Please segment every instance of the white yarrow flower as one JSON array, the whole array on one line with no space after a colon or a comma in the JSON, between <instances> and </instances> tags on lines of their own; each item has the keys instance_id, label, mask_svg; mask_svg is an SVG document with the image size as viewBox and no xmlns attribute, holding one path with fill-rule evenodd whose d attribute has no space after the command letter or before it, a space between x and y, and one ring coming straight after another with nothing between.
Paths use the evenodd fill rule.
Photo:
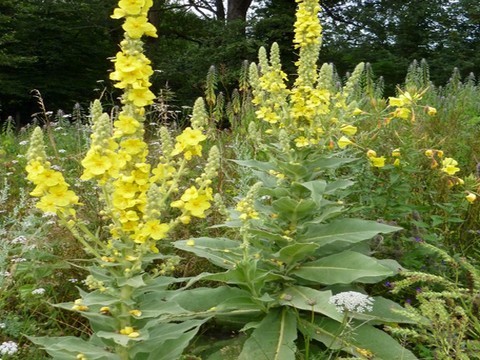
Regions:
<instances>
[{"instance_id":1,"label":"white yarrow flower","mask_svg":"<svg viewBox=\"0 0 480 360\"><path fill-rule=\"evenodd\" d=\"M341 292L329 298L329 303L335 305L336 309L339 313L343 313L344 311L361 313L373 311L373 305L374 299L364 294L358 292L352 291L347 292Z\"/></svg>"},{"instance_id":2,"label":"white yarrow flower","mask_svg":"<svg viewBox=\"0 0 480 360\"><path fill-rule=\"evenodd\" d=\"M12 341L7 341L0 344L0 355L11 355L15 354L18 350L18 344Z\"/></svg>"},{"instance_id":3,"label":"white yarrow flower","mask_svg":"<svg viewBox=\"0 0 480 360\"><path fill-rule=\"evenodd\" d=\"M31 293L34 295L43 295L45 293L45 289L43 288L36 288L38 289L34 289Z\"/></svg>"}]
</instances>

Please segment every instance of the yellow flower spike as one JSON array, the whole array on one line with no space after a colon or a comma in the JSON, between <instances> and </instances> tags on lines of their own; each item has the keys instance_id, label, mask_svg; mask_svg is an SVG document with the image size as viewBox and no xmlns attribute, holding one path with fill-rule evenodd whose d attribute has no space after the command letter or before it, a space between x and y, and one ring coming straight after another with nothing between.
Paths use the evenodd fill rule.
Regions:
<instances>
[{"instance_id":1,"label":"yellow flower spike","mask_svg":"<svg viewBox=\"0 0 480 360\"><path fill-rule=\"evenodd\" d=\"M467 201L471 204L472 204L476 201L477 197L476 194L472 193L473 192L468 192L468 193L465 198L466 198Z\"/></svg>"},{"instance_id":2,"label":"yellow flower spike","mask_svg":"<svg viewBox=\"0 0 480 360\"><path fill-rule=\"evenodd\" d=\"M341 125L340 131L349 136L352 136L356 134L357 132L357 127L350 125L343 125L342 127Z\"/></svg>"},{"instance_id":3,"label":"yellow flower spike","mask_svg":"<svg viewBox=\"0 0 480 360\"><path fill-rule=\"evenodd\" d=\"M348 145L353 144L353 142L345 136L342 136L338 141L337 143L340 149L343 149L347 147Z\"/></svg>"}]
</instances>

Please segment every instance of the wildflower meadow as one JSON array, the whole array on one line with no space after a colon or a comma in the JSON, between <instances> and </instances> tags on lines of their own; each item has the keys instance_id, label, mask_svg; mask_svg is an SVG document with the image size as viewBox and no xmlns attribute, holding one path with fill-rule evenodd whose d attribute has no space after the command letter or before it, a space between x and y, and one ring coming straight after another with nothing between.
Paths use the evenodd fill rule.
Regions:
<instances>
[{"instance_id":1,"label":"wildflower meadow","mask_svg":"<svg viewBox=\"0 0 480 360\"><path fill-rule=\"evenodd\" d=\"M412 62L394 96L384 96L383 78L375 76L369 63L360 63L347 75L337 73L334 64L318 64L323 35L318 0L297 0L293 45L298 55L295 74L287 74L282 67L282 55L276 42L258 50L258 62L239 64L238 86L227 96L219 92L215 66L205 73L205 92L186 114L174 111L163 93L154 93L150 85L154 67L144 51L146 39L160 35L148 19L153 0L120 0L111 17L120 23L124 35L112 59L111 86L122 94L113 104L104 93L85 109L78 105L69 112L46 110L39 93L37 99L40 110L30 124L18 130L12 120L5 122L0 132L0 359L153 360L190 360L451 359L480 359L480 88L473 74L462 80L456 68L447 84L432 84L426 59Z\"/></svg>"}]
</instances>

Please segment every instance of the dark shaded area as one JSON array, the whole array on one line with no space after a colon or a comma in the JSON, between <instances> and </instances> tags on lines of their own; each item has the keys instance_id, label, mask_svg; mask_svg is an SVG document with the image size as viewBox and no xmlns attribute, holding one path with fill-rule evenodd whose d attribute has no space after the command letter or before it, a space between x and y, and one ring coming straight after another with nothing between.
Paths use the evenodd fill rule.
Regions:
<instances>
[{"instance_id":1,"label":"dark shaded area","mask_svg":"<svg viewBox=\"0 0 480 360\"><path fill-rule=\"evenodd\" d=\"M47 110L63 109L68 112L76 102L86 105L104 91L106 102L113 101L117 95L107 77L112 65L108 59L115 54L122 35L121 22L109 17L117 2L113 0L43 0L3 0L0 5L0 122L12 115L20 123L28 122L32 113L40 110L30 92L37 88L43 96ZM384 77L386 95L394 94L396 84L402 83L409 64L415 59L428 59L432 81L437 84L445 84L456 66L463 77L480 71L480 4L473 0L446 1L442 0L363 0L357 1L323 0L322 22L324 30L324 42L319 62L333 62L342 78L360 62L370 62L374 73ZM156 93L167 86L175 95L174 105L192 105L195 98L203 94L206 74L213 63L219 71L219 90L228 96L236 85L243 60L256 61L259 46L269 46L274 41L279 43L285 72L293 73L296 56L292 43L296 4L294 0L269 0L251 10L250 20L245 21L245 12L251 5L249 0L229 0L226 8L217 0L198 0L180 4L156 0L149 17L158 29L159 38L147 40L146 49L156 71L152 79ZM203 12L194 14L190 10L193 6Z\"/></svg>"}]
</instances>

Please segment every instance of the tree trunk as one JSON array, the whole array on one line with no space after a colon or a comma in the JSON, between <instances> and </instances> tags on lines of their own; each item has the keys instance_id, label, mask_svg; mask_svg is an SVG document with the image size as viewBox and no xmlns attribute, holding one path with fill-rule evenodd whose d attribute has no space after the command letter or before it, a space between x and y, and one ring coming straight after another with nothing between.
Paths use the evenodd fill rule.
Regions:
<instances>
[{"instance_id":1,"label":"tree trunk","mask_svg":"<svg viewBox=\"0 0 480 360\"><path fill-rule=\"evenodd\" d=\"M252 0L228 0L228 4L227 21L236 21L234 20L246 21L246 15L249 8L252 2Z\"/></svg>"},{"instance_id":2,"label":"tree trunk","mask_svg":"<svg viewBox=\"0 0 480 360\"><path fill-rule=\"evenodd\" d=\"M225 20L225 9L224 7L223 0L215 0L215 2L216 16L217 20Z\"/></svg>"}]
</instances>

